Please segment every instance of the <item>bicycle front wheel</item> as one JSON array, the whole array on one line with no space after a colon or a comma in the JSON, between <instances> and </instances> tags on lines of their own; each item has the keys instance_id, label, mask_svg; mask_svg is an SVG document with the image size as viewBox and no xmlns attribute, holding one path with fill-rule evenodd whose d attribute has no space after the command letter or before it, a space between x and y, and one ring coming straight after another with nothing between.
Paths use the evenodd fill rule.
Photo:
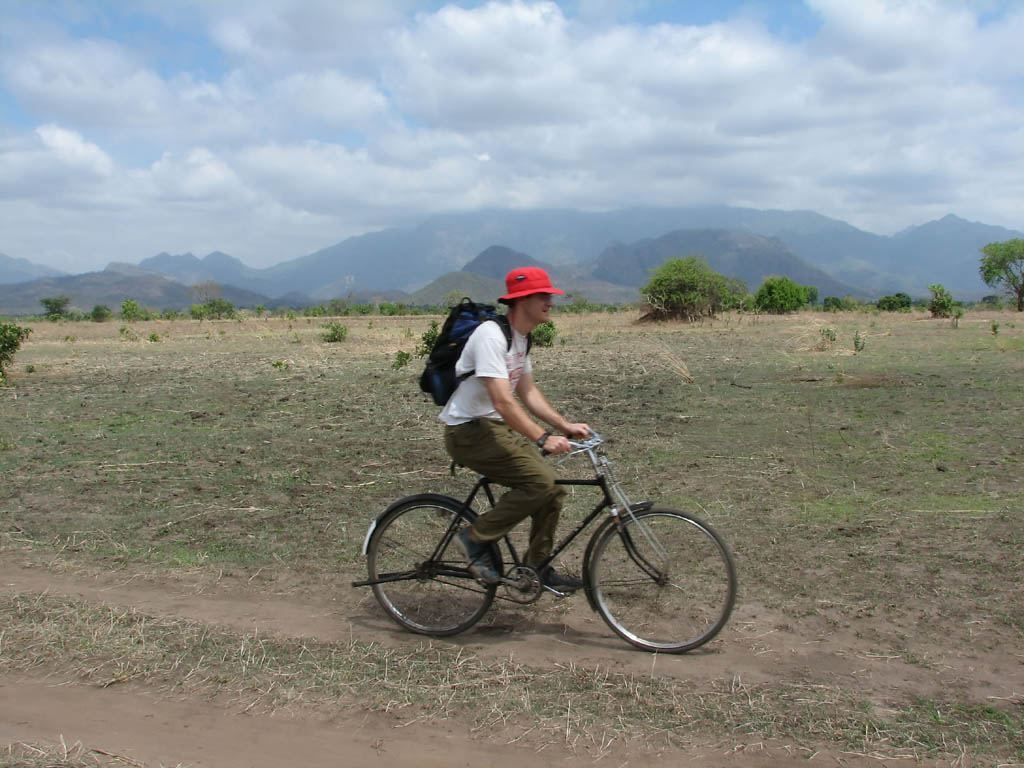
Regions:
<instances>
[{"instance_id":1,"label":"bicycle front wheel","mask_svg":"<svg viewBox=\"0 0 1024 768\"><path fill-rule=\"evenodd\" d=\"M737 585L734 562L725 542L709 525L689 513L656 508L621 517L621 527L611 523L597 532L587 569L588 586L593 605L612 630L629 643L649 651L679 653L691 650L708 642L724 627L732 611Z\"/></svg>"},{"instance_id":2,"label":"bicycle front wheel","mask_svg":"<svg viewBox=\"0 0 1024 768\"><path fill-rule=\"evenodd\" d=\"M497 586L483 587L473 578L453 540L453 535L470 522L462 516L460 502L445 496L412 497L396 505L376 526L367 545L368 573L376 599L397 623L414 632L437 636L452 635L468 629L484 615L494 599Z\"/></svg>"}]
</instances>

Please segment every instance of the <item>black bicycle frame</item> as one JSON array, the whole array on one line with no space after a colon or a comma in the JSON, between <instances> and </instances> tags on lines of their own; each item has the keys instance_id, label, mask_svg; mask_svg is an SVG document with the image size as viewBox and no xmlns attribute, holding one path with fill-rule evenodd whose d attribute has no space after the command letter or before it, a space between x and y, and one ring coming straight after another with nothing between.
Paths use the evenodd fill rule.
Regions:
<instances>
[{"instance_id":1,"label":"black bicycle frame","mask_svg":"<svg viewBox=\"0 0 1024 768\"><path fill-rule=\"evenodd\" d=\"M597 487L601 489L603 498L585 518L557 544L549 556L535 568L539 571L548 567L566 547L570 545L581 532L588 527L601 512L614 504L606 479L603 475L595 479L556 479L556 485ZM469 512L473 501L481 489L483 489L490 505L494 506L496 502L491 486L491 481L485 477L480 477L463 503L462 512ZM507 534L504 541L512 557L514 565L522 565L522 561ZM633 549L631 540L626 546ZM442 546L447 543L442 540Z\"/></svg>"},{"instance_id":2,"label":"black bicycle frame","mask_svg":"<svg viewBox=\"0 0 1024 768\"><path fill-rule=\"evenodd\" d=\"M603 498L583 520L557 544L549 556L534 569L540 571L548 567L601 512L614 504L606 478L601 475L594 479L556 479L556 485L571 486L587 486L600 488ZM656 581L663 579L661 571L647 560L635 545L629 533L616 518L616 522L626 550L637 565ZM462 503L460 511L469 519L473 502L482 488L492 508L496 502L488 477L479 477L468 495ZM382 575L377 579L352 582L352 586L365 586L420 577L419 569ZM454 520L439 542L427 563L436 563L459 527L458 520ZM443 576L464 577L467 571L461 568L440 568L431 571L431 576ZM507 534L504 541L515 566L524 565ZM630 506L632 512L652 507L651 501Z\"/></svg>"}]
</instances>

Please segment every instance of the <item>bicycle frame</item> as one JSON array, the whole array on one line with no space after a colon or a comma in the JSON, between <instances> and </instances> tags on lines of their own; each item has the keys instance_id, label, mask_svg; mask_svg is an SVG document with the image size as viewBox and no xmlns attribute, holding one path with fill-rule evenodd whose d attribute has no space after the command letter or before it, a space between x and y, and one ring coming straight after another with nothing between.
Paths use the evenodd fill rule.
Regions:
<instances>
[{"instance_id":1,"label":"bicycle frame","mask_svg":"<svg viewBox=\"0 0 1024 768\"><path fill-rule=\"evenodd\" d=\"M660 581L664 578L663 571L641 554L622 524L621 518L624 514L642 531L660 558L665 556L664 549L643 523L633 514L653 507L653 502L631 503L612 473L610 460L596 450L605 442L598 434L592 433L592 438L579 442L569 441L573 449L556 463L560 464L583 452L588 456L595 473L595 478L556 479L556 484L566 486L596 487L601 490L602 498L588 515L557 543L548 557L536 567L538 571L546 568L605 510L610 508L611 523L617 526L626 548L632 559L653 579ZM461 511L468 517L475 513L471 507L482 489L491 507L496 503L491 480L485 476L479 476L468 495L461 503ZM420 575L415 571L388 574L378 579L353 582L353 586L363 586L407 579ZM453 523L438 542L428 563L438 563L440 554L445 550L457 530L457 525ZM430 575L465 576L465 569L434 566ZM515 567L524 565L507 534L503 539ZM376 525L376 520L365 535L363 554ZM590 549L589 545L584 559L585 569Z\"/></svg>"},{"instance_id":2,"label":"bicycle frame","mask_svg":"<svg viewBox=\"0 0 1024 768\"><path fill-rule=\"evenodd\" d=\"M556 479L556 485L596 487L602 491L602 498L590 513L555 545L551 553L535 570L541 571L551 565L558 557L604 510L609 509L611 517L618 529L628 553L638 566L654 579L660 581L663 577L663 571L649 561L639 552L630 535L621 524L620 516L624 514L635 522L660 556L664 558L665 552L657 540L633 514L653 507L652 501L636 504L631 503L612 473L610 460L596 450L603 444L603 439L594 432L590 439L580 442L569 442L574 449L556 463L560 464L577 455L585 452L595 472L595 479ZM486 476L480 476L463 503L462 510L468 513L480 490L484 491L489 504L493 507L496 501L491 487L492 483ZM516 566L524 565L507 534L503 540L512 558L512 564ZM446 545L450 533L443 538L438 551Z\"/></svg>"}]
</instances>

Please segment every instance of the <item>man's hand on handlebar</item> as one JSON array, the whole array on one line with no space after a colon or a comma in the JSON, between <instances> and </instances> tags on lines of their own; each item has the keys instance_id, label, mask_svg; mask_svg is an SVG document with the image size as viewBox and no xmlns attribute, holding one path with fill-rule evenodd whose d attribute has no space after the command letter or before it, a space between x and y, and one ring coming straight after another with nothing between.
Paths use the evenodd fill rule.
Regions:
<instances>
[{"instance_id":1,"label":"man's hand on handlebar","mask_svg":"<svg viewBox=\"0 0 1024 768\"><path fill-rule=\"evenodd\" d=\"M588 425L584 423L572 423L567 425L563 431L570 437L582 438L586 438L591 435L592 431Z\"/></svg>"},{"instance_id":2,"label":"man's hand on handlebar","mask_svg":"<svg viewBox=\"0 0 1024 768\"><path fill-rule=\"evenodd\" d=\"M567 436L553 435L547 438L542 447L543 452L551 454L561 454L571 452L572 446ZM565 431L568 436L582 438L589 437L591 433L589 426L583 423L575 423L566 425Z\"/></svg>"}]
</instances>

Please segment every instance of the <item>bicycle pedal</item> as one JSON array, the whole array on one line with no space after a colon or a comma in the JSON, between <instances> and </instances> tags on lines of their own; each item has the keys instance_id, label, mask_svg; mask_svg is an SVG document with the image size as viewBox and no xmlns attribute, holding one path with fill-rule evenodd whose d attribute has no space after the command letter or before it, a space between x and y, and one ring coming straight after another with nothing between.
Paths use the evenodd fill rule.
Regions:
<instances>
[{"instance_id":1,"label":"bicycle pedal","mask_svg":"<svg viewBox=\"0 0 1024 768\"><path fill-rule=\"evenodd\" d=\"M557 597L562 598L566 598L574 594L578 590L567 590L563 591L547 585L542 585L543 590L552 594Z\"/></svg>"}]
</instances>

